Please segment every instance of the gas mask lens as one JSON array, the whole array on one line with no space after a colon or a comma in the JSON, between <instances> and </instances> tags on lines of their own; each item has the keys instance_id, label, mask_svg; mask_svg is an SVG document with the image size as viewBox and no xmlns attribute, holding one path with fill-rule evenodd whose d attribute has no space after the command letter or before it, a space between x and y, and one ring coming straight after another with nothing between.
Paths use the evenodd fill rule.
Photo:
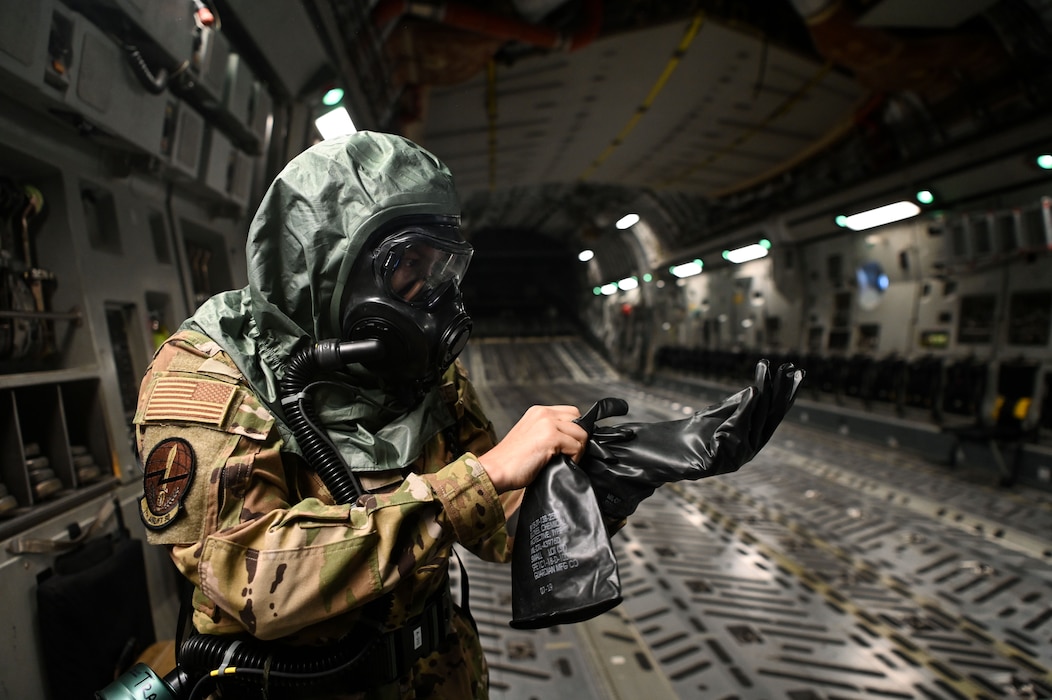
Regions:
<instances>
[{"instance_id":1,"label":"gas mask lens","mask_svg":"<svg viewBox=\"0 0 1052 700\"><path fill-rule=\"evenodd\" d=\"M375 253L374 262L376 270L386 290L392 297L414 304L426 304L441 294L448 285L462 281L472 255L472 248L467 242L446 240L429 235L421 231L399 233L384 241Z\"/></svg>"}]
</instances>

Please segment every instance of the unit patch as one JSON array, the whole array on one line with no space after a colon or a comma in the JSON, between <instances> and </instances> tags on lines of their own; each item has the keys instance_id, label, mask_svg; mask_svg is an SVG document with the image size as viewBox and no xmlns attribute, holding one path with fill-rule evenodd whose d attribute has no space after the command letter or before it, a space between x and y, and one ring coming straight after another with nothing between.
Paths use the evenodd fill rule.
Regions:
<instances>
[{"instance_id":1,"label":"unit patch","mask_svg":"<svg viewBox=\"0 0 1052 700\"><path fill-rule=\"evenodd\" d=\"M148 455L144 468L144 495L140 502L141 517L145 525L152 529L160 529L170 524L178 514L183 500L187 494L193 479L196 458L192 446L186 440L179 438L169 438L156 445Z\"/></svg>"}]
</instances>

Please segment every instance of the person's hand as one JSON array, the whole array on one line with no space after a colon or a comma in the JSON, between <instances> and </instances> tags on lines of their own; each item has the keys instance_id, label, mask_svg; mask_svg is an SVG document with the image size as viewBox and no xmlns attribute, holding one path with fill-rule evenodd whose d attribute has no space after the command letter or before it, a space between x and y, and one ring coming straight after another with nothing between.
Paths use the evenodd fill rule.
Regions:
<instances>
[{"instance_id":1,"label":"person's hand","mask_svg":"<svg viewBox=\"0 0 1052 700\"><path fill-rule=\"evenodd\" d=\"M579 410L572 406L531 406L501 441L478 459L499 493L525 487L555 455L564 454L576 461L580 458L588 439L588 432L574 421L581 415Z\"/></svg>"}]
</instances>

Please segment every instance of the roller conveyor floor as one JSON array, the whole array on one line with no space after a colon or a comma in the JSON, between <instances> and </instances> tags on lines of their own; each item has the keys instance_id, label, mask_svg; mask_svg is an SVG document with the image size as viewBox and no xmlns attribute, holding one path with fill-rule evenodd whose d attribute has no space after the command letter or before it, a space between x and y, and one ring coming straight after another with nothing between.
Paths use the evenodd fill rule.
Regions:
<instances>
[{"instance_id":1,"label":"roller conveyor floor","mask_svg":"<svg viewBox=\"0 0 1052 700\"><path fill-rule=\"evenodd\" d=\"M996 488L971 481L906 453L851 440L785 421L763 452L735 474L669 485L644 502L615 539L625 601L617 608L586 623L534 631L511 629L511 570L461 553L470 582L471 602L491 665L492 698L714 698L816 700L859 698L1052 698L1052 493L1021 488ZM500 435L534 403L570 403L584 409L603 396L625 397L632 410L624 420L651 421L683 418L726 394L673 381L643 386L620 378L579 339L473 342L463 358Z\"/></svg>"}]
</instances>

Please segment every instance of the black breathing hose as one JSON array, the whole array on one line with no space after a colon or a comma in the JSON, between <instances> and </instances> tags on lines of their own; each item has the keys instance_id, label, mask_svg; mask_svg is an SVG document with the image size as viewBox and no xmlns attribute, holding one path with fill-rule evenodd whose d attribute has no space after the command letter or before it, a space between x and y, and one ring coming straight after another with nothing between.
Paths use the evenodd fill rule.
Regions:
<instances>
[{"instance_id":1,"label":"black breathing hose","mask_svg":"<svg viewBox=\"0 0 1052 700\"><path fill-rule=\"evenodd\" d=\"M232 640L229 636L209 635L196 635L186 640L180 650L179 669L189 678L205 678L216 669L232 668L236 671L230 675L217 675L224 683L235 682L243 686L276 689L315 688L320 679L336 680L333 675L348 669L363 658L374 647L375 637L363 644L358 640L326 647L307 647L275 646L250 638Z\"/></svg>"},{"instance_id":2,"label":"black breathing hose","mask_svg":"<svg viewBox=\"0 0 1052 700\"><path fill-rule=\"evenodd\" d=\"M282 405L288 424L307 462L318 474L337 504L354 503L364 492L360 484L330 440L316 427L318 423L313 407L313 400L304 390L318 371L338 370L353 362L374 357L382 351L380 343L374 340L343 342L328 339L298 351L289 362L279 387Z\"/></svg>"}]
</instances>

